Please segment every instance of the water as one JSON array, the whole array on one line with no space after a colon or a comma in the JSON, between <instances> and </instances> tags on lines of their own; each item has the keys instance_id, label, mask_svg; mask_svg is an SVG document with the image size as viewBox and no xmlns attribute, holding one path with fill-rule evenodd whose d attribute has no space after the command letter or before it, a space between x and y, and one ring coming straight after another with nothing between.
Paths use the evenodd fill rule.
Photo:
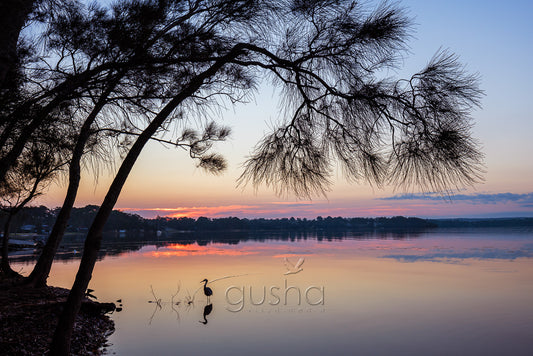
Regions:
<instances>
[{"instance_id":1,"label":"water","mask_svg":"<svg viewBox=\"0 0 533 356\"><path fill-rule=\"evenodd\" d=\"M97 264L90 286L100 301L122 300L123 310L112 315L117 330L110 338L109 354L121 355L173 355L177 354L258 355L289 354L420 355L532 355L533 349L533 233L496 230L436 231L418 234L348 235L341 238L319 238L315 237L264 235L260 241L236 238L227 243L222 239L204 239L200 242L176 243L147 242L127 249L107 244L108 254ZM49 281L51 285L69 287L72 283L79 260L67 259L55 263ZM200 281L208 278L213 294L208 303ZM284 261L295 264L303 258L302 271L286 268ZM29 271L32 263L20 262L14 268Z\"/></svg>"}]
</instances>

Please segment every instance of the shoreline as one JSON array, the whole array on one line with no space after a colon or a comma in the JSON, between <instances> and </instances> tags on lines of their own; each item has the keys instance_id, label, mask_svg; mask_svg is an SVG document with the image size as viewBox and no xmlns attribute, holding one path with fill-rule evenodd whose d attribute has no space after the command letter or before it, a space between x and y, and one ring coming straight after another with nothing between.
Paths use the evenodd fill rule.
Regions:
<instances>
[{"instance_id":1,"label":"shoreline","mask_svg":"<svg viewBox=\"0 0 533 356\"><path fill-rule=\"evenodd\" d=\"M37 289L14 285L9 281L0 278L0 355L34 355L47 353L62 307L69 293L68 289L56 287L46 287ZM103 355L106 351L108 337L114 332L114 323L105 311L113 311L116 306L112 303L99 303L86 298L77 317L72 338L71 355Z\"/></svg>"}]
</instances>

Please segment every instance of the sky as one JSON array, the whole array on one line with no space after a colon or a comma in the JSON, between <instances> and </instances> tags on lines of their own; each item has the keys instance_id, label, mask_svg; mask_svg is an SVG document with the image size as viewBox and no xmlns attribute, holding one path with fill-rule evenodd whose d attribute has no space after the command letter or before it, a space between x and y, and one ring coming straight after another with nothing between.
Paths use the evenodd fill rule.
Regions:
<instances>
[{"instance_id":1,"label":"sky","mask_svg":"<svg viewBox=\"0 0 533 356\"><path fill-rule=\"evenodd\" d=\"M252 101L214 114L214 119L232 128L230 141L217 144L216 149L226 157L229 163L227 171L220 175L211 175L198 168L185 151L168 148L156 143L149 144L142 153L128 180L116 205L118 209L150 218L157 216L221 217L232 216L254 218L338 216L346 217L409 216L444 218L533 216L533 115L531 111L533 68L530 64L533 53L533 24L530 20L533 7L532 1L452 1L403 0L398 2L414 20L414 34L409 43L410 51L398 76L405 77L421 69L439 49L447 49L459 55L469 72L479 72L484 95L481 108L473 112L474 123L473 136L482 143L486 170L484 182L460 191L444 199L438 194L423 194L415 187L405 192L391 187L379 189L364 183L348 183L340 171L336 172L334 184L328 194L301 201L294 196L277 196L269 188L238 187L236 181L242 171L242 164L252 151L255 144L280 117L278 98L274 90L265 83ZM89 171L84 175L76 205L100 204L111 181L113 169L101 170L97 181ZM50 207L61 206L66 188L66 180L61 180L49 188L48 193L36 202Z\"/></svg>"}]
</instances>

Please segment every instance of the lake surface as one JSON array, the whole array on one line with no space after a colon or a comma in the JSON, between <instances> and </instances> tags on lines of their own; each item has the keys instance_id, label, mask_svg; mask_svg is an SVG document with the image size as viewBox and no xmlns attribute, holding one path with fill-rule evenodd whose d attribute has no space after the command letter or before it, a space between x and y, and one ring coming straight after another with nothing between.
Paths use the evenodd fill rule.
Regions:
<instances>
[{"instance_id":1,"label":"lake surface","mask_svg":"<svg viewBox=\"0 0 533 356\"><path fill-rule=\"evenodd\" d=\"M243 355L307 354L396 355L533 355L533 232L496 230L434 231L417 234L391 234L347 235L340 238L295 235L282 237L278 235L261 236L261 240L235 238L229 243L206 240L184 243L146 242L125 250L108 243L105 248L116 253L103 256L96 266L90 286L100 302L122 300L123 310L112 315L117 330L110 338L109 355L173 355L178 354ZM49 281L51 285L70 287L79 263L78 259L65 259L55 263ZM208 302L199 281L208 278L213 294ZM29 272L33 262L16 262L13 269ZM289 264L297 264L302 259L300 272Z\"/></svg>"}]
</instances>

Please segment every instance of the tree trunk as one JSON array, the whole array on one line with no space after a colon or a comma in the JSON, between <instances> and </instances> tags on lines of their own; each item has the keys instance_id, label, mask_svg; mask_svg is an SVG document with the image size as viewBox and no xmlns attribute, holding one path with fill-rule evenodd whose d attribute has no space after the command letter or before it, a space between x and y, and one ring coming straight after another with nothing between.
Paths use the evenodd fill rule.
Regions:
<instances>
[{"instance_id":1,"label":"tree trunk","mask_svg":"<svg viewBox=\"0 0 533 356\"><path fill-rule=\"evenodd\" d=\"M228 61L240 53L240 47L235 47L232 51L220 59L204 72L193 79L188 86L168 103L141 134L128 153L121 165L88 232L86 239L82 257L75 281L70 292L57 325L50 349L50 355L68 355L70 351L70 344L74 323L87 288L92 276L92 272L98 256L102 238L103 228L117 200L129 174L144 146L175 108L200 88L204 80L212 76Z\"/></svg>"},{"instance_id":2,"label":"tree trunk","mask_svg":"<svg viewBox=\"0 0 533 356\"><path fill-rule=\"evenodd\" d=\"M10 227L11 222L13 215L12 213L8 213L7 221L4 226L4 229L2 243L2 254L1 252L2 258L1 265L0 267L5 276L9 277L13 276L18 275L15 271L11 269L9 262L8 255L8 247Z\"/></svg>"},{"instance_id":3,"label":"tree trunk","mask_svg":"<svg viewBox=\"0 0 533 356\"><path fill-rule=\"evenodd\" d=\"M4 88L5 81L8 74L17 60L17 44L21 30L28 18L28 16L32 10L35 0L3 0L0 4L0 22L2 25L2 29L0 32L0 88Z\"/></svg>"},{"instance_id":4,"label":"tree trunk","mask_svg":"<svg viewBox=\"0 0 533 356\"><path fill-rule=\"evenodd\" d=\"M2 251L2 257L1 268L4 273L8 276L13 277L21 277L20 274L12 270L9 264L8 255L8 247L10 227L11 221L14 216L30 201L34 198L40 182L40 179L36 179L31 190L26 198L20 202L17 206L11 208L8 213L8 217L4 227L4 231Z\"/></svg>"},{"instance_id":5,"label":"tree trunk","mask_svg":"<svg viewBox=\"0 0 533 356\"><path fill-rule=\"evenodd\" d=\"M69 183L64 201L48 239L38 260L32 272L28 278L26 284L37 288L45 286L54 258L67 226L70 215L77 196L81 174L81 161L87 140L90 136L90 129L98 114L105 105L108 97L118 81L114 81L102 95L89 115L82 126L74 149L69 167Z\"/></svg>"},{"instance_id":6,"label":"tree trunk","mask_svg":"<svg viewBox=\"0 0 533 356\"><path fill-rule=\"evenodd\" d=\"M126 157L123 162L113 182L110 187L106 196L89 230L86 238L82 257L75 281L70 292L63 312L59 320L50 349L51 354L56 355L68 355L70 351L70 342L74 323L87 287L92 276L92 272L99 253L104 226L118 198L122 188L135 162L146 143L174 108L177 104L170 109L170 103L163 110L145 130L138 138Z\"/></svg>"}]
</instances>

